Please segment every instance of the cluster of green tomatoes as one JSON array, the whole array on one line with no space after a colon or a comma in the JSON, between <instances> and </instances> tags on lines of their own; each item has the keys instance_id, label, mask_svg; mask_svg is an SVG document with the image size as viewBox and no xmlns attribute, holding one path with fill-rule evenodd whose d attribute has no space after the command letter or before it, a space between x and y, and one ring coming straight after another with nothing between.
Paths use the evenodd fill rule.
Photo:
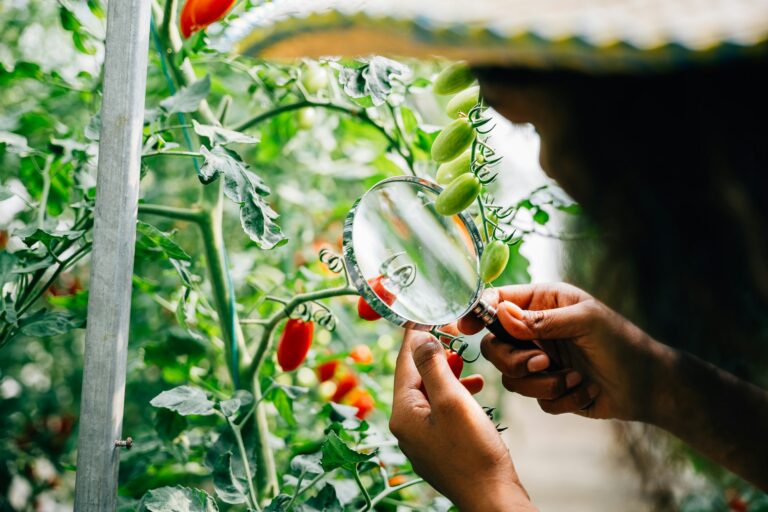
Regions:
<instances>
[{"instance_id":1,"label":"cluster of green tomatoes","mask_svg":"<svg viewBox=\"0 0 768 512\"><path fill-rule=\"evenodd\" d=\"M485 184L495 179L495 175L487 177L487 168L500 160L488 158L490 148L478 139L478 135L488 133L480 128L490 120L483 116L484 108L480 100L479 89L468 65L464 62L457 62L442 70L433 82L433 91L439 95L453 95L446 106L446 113L454 120L443 129L434 141L431 150L432 159L439 164L436 175L436 182L444 187L435 203L436 212L446 216L456 215L471 206L479 197ZM505 240L488 240L481 257L480 274L484 282L490 283L502 275L510 256L510 250Z\"/></svg>"}]
</instances>

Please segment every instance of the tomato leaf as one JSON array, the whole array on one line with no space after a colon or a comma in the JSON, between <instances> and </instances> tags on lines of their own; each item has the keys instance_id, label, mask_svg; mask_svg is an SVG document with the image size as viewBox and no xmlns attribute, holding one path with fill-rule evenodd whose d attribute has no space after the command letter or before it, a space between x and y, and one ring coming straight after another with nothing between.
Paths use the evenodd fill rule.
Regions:
<instances>
[{"instance_id":1,"label":"tomato leaf","mask_svg":"<svg viewBox=\"0 0 768 512\"><path fill-rule=\"evenodd\" d=\"M172 239L170 234L162 231L150 224L141 221L137 221L137 233L139 236L136 243L139 247L150 250L162 253L166 258L184 261L190 261L191 257Z\"/></svg>"},{"instance_id":2,"label":"tomato leaf","mask_svg":"<svg viewBox=\"0 0 768 512\"><path fill-rule=\"evenodd\" d=\"M172 487L168 486L150 490L143 496L139 506L139 511L144 512L177 512L181 511L188 512L215 512L219 510L214 499L205 491L198 489L179 486Z\"/></svg>"},{"instance_id":3,"label":"tomato leaf","mask_svg":"<svg viewBox=\"0 0 768 512\"><path fill-rule=\"evenodd\" d=\"M211 145L225 145L233 143L252 144L260 142L256 137L236 131L216 126L200 124L196 120L192 120L194 131L199 135L208 139Z\"/></svg>"},{"instance_id":4,"label":"tomato leaf","mask_svg":"<svg viewBox=\"0 0 768 512\"><path fill-rule=\"evenodd\" d=\"M317 495L314 496L303 504L302 508L302 512L318 511L325 512L340 512L344 509L337 496L336 488L330 484L326 484Z\"/></svg>"},{"instance_id":5,"label":"tomato leaf","mask_svg":"<svg viewBox=\"0 0 768 512\"><path fill-rule=\"evenodd\" d=\"M210 91L211 85L210 77L207 74L205 77L181 89L174 95L165 99L160 102L160 107L168 114L193 112L197 110L201 101L207 97Z\"/></svg>"},{"instance_id":6,"label":"tomato leaf","mask_svg":"<svg viewBox=\"0 0 768 512\"><path fill-rule=\"evenodd\" d=\"M298 455L291 460L290 465L292 471L301 474L313 474L315 475L323 473L323 469L320 463L320 453L313 453L311 454L306 454Z\"/></svg>"},{"instance_id":7,"label":"tomato leaf","mask_svg":"<svg viewBox=\"0 0 768 512\"><path fill-rule=\"evenodd\" d=\"M383 57L374 57L358 68L350 67L343 67L339 74L339 82L343 87L344 92L351 98L356 99L363 107L374 106L379 106L385 103L393 89L393 82L402 81L410 75L410 69L402 64Z\"/></svg>"},{"instance_id":8,"label":"tomato leaf","mask_svg":"<svg viewBox=\"0 0 768 512\"><path fill-rule=\"evenodd\" d=\"M288 504L292 501L292 496L285 494L279 494L262 510L265 512L282 512L287 511Z\"/></svg>"},{"instance_id":9,"label":"tomato leaf","mask_svg":"<svg viewBox=\"0 0 768 512\"><path fill-rule=\"evenodd\" d=\"M43 337L56 335L66 333L76 328L82 327L85 323L83 319L75 318L66 313L54 312L47 313L45 309L41 309L34 314L24 317L19 323L21 333L31 337Z\"/></svg>"},{"instance_id":10,"label":"tomato leaf","mask_svg":"<svg viewBox=\"0 0 768 512\"><path fill-rule=\"evenodd\" d=\"M232 452L227 452L219 457L214 466L212 475L214 486L217 497L222 501L229 504L238 504L245 503L247 500L245 493L245 488L243 485L233 473L231 461L232 457Z\"/></svg>"},{"instance_id":11,"label":"tomato leaf","mask_svg":"<svg viewBox=\"0 0 768 512\"><path fill-rule=\"evenodd\" d=\"M321 465L326 472L330 471L339 467L352 470L356 464L370 460L376 455L376 451L366 454L361 453L354 450L347 446L335 432L330 432L322 446L322 454Z\"/></svg>"},{"instance_id":12,"label":"tomato leaf","mask_svg":"<svg viewBox=\"0 0 768 512\"><path fill-rule=\"evenodd\" d=\"M209 415L214 414L214 402L208 399L204 391L198 388L186 385L182 385L167 391L162 392L150 401L150 405L160 408L164 408L172 410L184 416L193 415Z\"/></svg>"},{"instance_id":13,"label":"tomato leaf","mask_svg":"<svg viewBox=\"0 0 768 512\"><path fill-rule=\"evenodd\" d=\"M271 191L258 176L248 170L246 165L236 153L221 146L215 146L211 151L202 146L200 151L205 157L204 163L201 167L198 176L201 182L208 184L215 180L223 173L225 181L225 195L240 206L240 213L241 225L248 236L262 249L270 249L283 245L287 241L279 227L274 221L279 215L263 200L263 196L267 196Z\"/></svg>"}]
</instances>

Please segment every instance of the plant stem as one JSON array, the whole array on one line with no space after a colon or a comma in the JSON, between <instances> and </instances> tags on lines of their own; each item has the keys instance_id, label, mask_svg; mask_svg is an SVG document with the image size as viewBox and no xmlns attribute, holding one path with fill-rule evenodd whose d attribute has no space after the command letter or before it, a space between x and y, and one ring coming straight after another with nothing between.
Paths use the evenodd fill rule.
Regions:
<instances>
[{"instance_id":1,"label":"plant stem","mask_svg":"<svg viewBox=\"0 0 768 512\"><path fill-rule=\"evenodd\" d=\"M246 373L247 378L253 378L258 372L271 342L273 332L279 323L290 315L295 308L306 302L332 297L348 295L358 295L358 291L348 286L344 286L311 292L296 295L291 299L279 310L272 315L268 320L266 324L252 361Z\"/></svg>"},{"instance_id":2,"label":"plant stem","mask_svg":"<svg viewBox=\"0 0 768 512\"><path fill-rule=\"evenodd\" d=\"M44 225L47 205L51 183L50 171L53 160L53 155L48 155L46 159L44 169L42 170L43 186L38 212L37 225L38 229L42 229Z\"/></svg>"},{"instance_id":3,"label":"plant stem","mask_svg":"<svg viewBox=\"0 0 768 512\"><path fill-rule=\"evenodd\" d=\"M250 465L248 461L248 454L245 448L240 428L228 417L226 419L231 429L236 441L240 454L242 460L248 487L250 499L249 500L254 508L258 511L260 510L257 494L253 486L253 479L251 472Z\"/></svg>"},{"instance_id":4,"label":"plant stem","mask_svg":"<svg viewBox=\"0 0 768 512\"><path fill-rule=\"evenodd\" d=\"M200 209L194 208L180 208L155 204L143 203L138 205L138 212L141 214L146 214L162 216L170 219L186 221L200 224L203 220L205 216L204 212Z\"/></svg>"},{"instance_id":5,"label":"plant stem","mask_svg":"<svg viewBox=\"0 0 768 512\"><path fill-rule=\"evenodd\" d=\"M388 496L394 493L411 486L424 482L423 478L416 478L400 485L386 488L373 498L370 501L370 507L362 510L368 510L376 505Z\"/></svg>"},{"instance_id":6,"label":"plant stem","mask_svg":"<svg viewBox=\"0 0 768 512\"><path fill-rule=\"evenodd\" d=\"M485 242L488 243L490 242L490 237L488 229L488 221L485 214L485 210L484 205L480 196L478 195L477 200L482 221L485 238Z\"/></svg>"},{"instance_id":7,"label":"plant stem","mask_svg":"<svg viewBox=\"0 0 768 512\"><path fill-rule=\"evenodd\" d=\"M371 510L372 506L372 501L367 489L363 484L360 477L359 472L359 464L356 464L353 472L355 480L364 498L366 504L362 510L365 511Z\"/></svg>"}]
</instances>

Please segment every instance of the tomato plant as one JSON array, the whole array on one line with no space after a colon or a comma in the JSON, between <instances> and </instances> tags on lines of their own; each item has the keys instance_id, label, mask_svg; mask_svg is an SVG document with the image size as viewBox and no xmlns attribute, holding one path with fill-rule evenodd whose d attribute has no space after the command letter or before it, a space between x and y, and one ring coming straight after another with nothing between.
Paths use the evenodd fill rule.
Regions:
<instances>
[{"instance_id":1,"label":"tomato plant","mask_svg":"<svg viewBox=\"0 0 768 512\"><path fill-rule=\"evenodd\" d=\"M552 186L537 190L515 204L497 203L489 193L499 162L487 140L485 110L465 66L440 75L438 91L458 91L457 100L435 96L433 80L447 64L436 62L399 62L380 57L276 63L220 53L209 39L251 4L247 1L167 0L153 12L142 155L142 177L134 273L124 431L134 439L134 448L121 454L119 491L122 509L155 510L177 501L193 500L211 509L367 509L397 497L419 507L448 508L420 479L387 434L387 417L398 330L385 322L360 322L377 317L351 284L339 252L344 219L355 198L381 179L406 173L436 180L438 163L432 156L443 126L439 159L460 160L451 178L472 181L471 201L458 204L477 218L485 241L511 244L546 227L548 213L576 207ZM33 489L19 508L33 509L49 498L71 506L83 336L87 305L101 102L104 13L99 0L56 4L32 0L1 11L3 63L0 67L2 123L0 127L0 351L0 390L5 414L0 415L0 496L10 495L10 487ZM42 23L57 39L61 55L33 52L31 25ZM527 280L527 261L513 244L509 264L499 281ZM369 284L387 305L397 299L382 276ZM528 213L537 221L534 226L518 223ZM448 103L456 121L443 115ZM390 472L406 480L389 483Z\"/></svg>"}]
</instances>

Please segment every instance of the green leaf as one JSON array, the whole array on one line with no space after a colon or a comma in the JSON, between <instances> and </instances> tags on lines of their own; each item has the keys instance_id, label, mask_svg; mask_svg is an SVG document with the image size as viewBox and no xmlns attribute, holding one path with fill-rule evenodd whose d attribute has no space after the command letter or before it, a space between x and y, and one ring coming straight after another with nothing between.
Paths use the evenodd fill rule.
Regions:
<instances>
[{"instance_id":1,"label":"green leaf","mask_svg":"<svg viewBox=\"0 0 768 512\"><path fill-rule=\"evenodd\" d=\"M214 402L208 399L204 391L194 387L184 385L162 392L150 401L150 405L160 408L164 408L172 410L184 416L193 415L209 415L214 414Z\"/></svg>"},{"instance_id":2,"label":"green leaf","mask_svg":"<svg viewBox=\"0 0 768 512\"><path fill-rule=\"evenodd\" d=\"M280 246L287 242L279 227L274 221L279 216L262 198L271 192L260 178L248 170L246 165L236 153L220 146L215 146L211 151L202 146L200 152L205 156L205 162L201 167L198 175L201 182L209 184L223 174L225 181L225 193L231 200L240 205L240 218L243 229L259 248L268 250Z\"/></svg>"},{"instance_id":3,"label":"green leaf","mask_svg":"<svg viewBox=\"0 0 768 512\"><path fill-rule=\"evenodd\" d=\"M320 463L320 453L314 453L310 454L304 454L298 455L291 460L290 465L291 471L300 474L304 473L305 474L315 475L323 473L323 469Z\"/></svg>"},{"instance_id":4,"label":"green leaf","mask_svg":"<svg viewBox=\"0 0 768 512\"><path fill-rule=\"evenodd\" d=\"M231 464L232 452L227 452L219 457L214 466L212 475L216 494L219 499L224 502L230 504L238 504L245 503L247 500L245 493L245 488L233 473Z\"/></svg>"},{"instance_id":5,"label":"green leaf","mask_svg":"<svg viewBox=\"0 0 768 512\"><path fill-rule=\"evenodd\" d=\"M152 250L163 253L166 258L184 261L190 261L191 257L171 238L170 234L166 233L151 225L142 221L137 221L137 234L140 235L137 240L137 245L145 249Z\"/></svg>"},{"instance_id":6,"label":"green leaf","mask_svg":"<svg viewBox=\"0 0 768 512\"><path fill-rule=\"evenodd\" d=\"M301 506L301 512L312 512L316 511L325 512L341 512L343 507L337 496L336 489L333 485L326 484L317 495L314 496Z\"/></svg>"},{"instance_id":7,"label":"green leaf","mask_svg":"<svg viewBox=\"0 0 768 512\"><path fill-rule=\"evenodd\" d=\"M17 257L13 254L9 253L3 250L0 254L0 291L4 284L12 279L14 268L17 261Z\"/></svg>"},{"instance_id":8,"label":"green leaf","mask_svg":"<svg viewBox=\"0 0 768 512\"><path fill-rule=\"evenodd\" d=\"M171 442L177 438L187 427L187 421L184 417L166 409L159 409L156 413L154 425L156 431L161 439L168 442Z\"/></svg>"},{"instance_id":9,"label":"green leaf","mask_svg":"<svg viewBox=\"0 0 768 512\"><path fill-rule=\"evenodd\" d=\"M410 75L410 70L407 66L383 57L374 57L358 68L352 68L348 67L342 68L339 74L339 81L345 93L351 98L364 101L359 103L365 107L370 106L379 106L385 103L393 88L392 81L401 81Z\"/></svg>"},{"instance_id":10,"label":"green leaf","mask_svg":"<svg viewBox=\"0 0 768 512\"><path fill-rule=\"evenodd\" d=\"M211 145L225 145L233 143L254 144L260 142L257 138L240 132L216 126L200 124L195 119L193 122L194 131L199 135L208 139Z\"/></svg>"},{"instance_id":11,"label":"green leaf","mask_svg":"<svg viewBox=\"0 0 768 512\"><path fill-rule=\"evenodd\" d=\"M263 510L263 512L282 512L287 511L288 504L292 501L292 497L286 494L280 494L274 498Z\"/></svg>"},{"instance_id":12,"label":"green leaf","mask_svg":"<svg viewBox=\"0 0 768 512\"><path fill-rule=\"evenodd\" d=\"M21 332L27 336L36 337L43 337L52 336L69 332L84 325L84 320L72 317L69 313L54 312L46 313L46 310L42 309L32 315L22 318L19 323Z\"/></svg>"},{"instance_id":13,"label":"green leaf","mask_svg":"<svg viewBox=\"0 0 768 512\"><path fill-rule=\"evenodd\" d=\"M218 508L213 498L203 490L178 486L172 487L168 486L148 491L142 498L139 510L150 512L217 512Z\"/></svg>"},{"instance_id":14,"label":"green leaf","mask_svg":"<svg viewBox=\"0 0 768 512\"><path fill-rule=\"evenodd\" d=\"M172 96L161 101L160 106L168 114L193 112L197 110L201 101L207 97L210 91L211 85L210 77L207 74L205 77L180 90Z\"/></svg>"},{"instance_id":15,"label":"green leaf","mask_svg":"<svg viewBox=\"0 0 768 512\"><path fill-rule=\"evenodd\" d=\"M82 236L85 232L81 230L74 231L70 230L55 231L38 228L31 226L14 232L14 234L24 239L24 243L29 246L33 245L36 242L41 242L45 247L50 248L53 243L62 240L76 240Z\"/></svg>"},{"instance_id":16,"label":"green leaf","mask_svg":"<svg viewBox=\"0 0 768 512\"><path fill-rule=\"evenodd\" d=\"M374 457L377 453L364 454L351 449L339 437L335 432L330 432L322 446L322 455L321 464L324 470L327 472L340 467L351 470L359 463L367 461Z\"/></svg>"},{"instance_id":17,"label":"green leaf","mask_svg":"<svg viewBox=\"0 0 768 512\"><path fill-rule=\"evenodd\" d=\"M16 195L10 188L0 185L0 201L3 201L10 198L15 196Z\"/></svg>"}]
</instances>

